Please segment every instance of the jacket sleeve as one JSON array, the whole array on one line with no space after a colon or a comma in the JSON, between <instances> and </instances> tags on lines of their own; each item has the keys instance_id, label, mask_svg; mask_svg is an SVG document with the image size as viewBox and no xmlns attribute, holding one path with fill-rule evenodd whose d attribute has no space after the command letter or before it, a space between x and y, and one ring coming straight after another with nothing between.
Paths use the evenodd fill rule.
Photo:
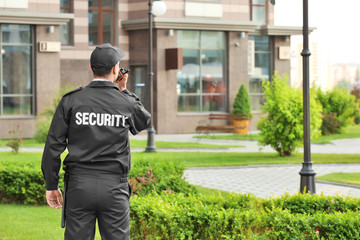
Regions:
<instances>
[{"instance_id":1,"label":"jacket sleeve","mask_svg":"<svg viewBox=\"0 0 360 240\"><path fill-rule=\"evenodd\" d=\"M146 129L150 126L151 122L151 115L144 107L140 101L140 100L135 94L128 91L129 90L124 90L123 93L127 94L131 100L133 104L132 109L132 114L130 120L130 132L134 135L138 134L140 132L145 129Z\"/></svg>"},{"instance_id":2,"label":"jacket sleeve","mask_svg":"<svg viewBox=\"0 0 360 240\"><path fill-rule=\"evenodd\" d=\"M151 121L151 114L145 109L140 101L136 101L135 103L134 110L132 117L132 123L130 128L130 132L134 135L138 134L138 133L147 128L150 127Z\"/></svg>"},{"instance_id":3,"label":"jacket sleeve","mask_svg":"<svg viewBox=\"0 0 360 240\"><path fill-rule=\"evenodd\" d=\"M59 104L53 117L52 121L47 138L43 154L41 167L43 175L45 179L46 183L46 190L54 190L58 189L59 176L59 172L61 165L61 160L60 155L65 149L67 145L68 127L69 123L68 119L69 115L66 110L64 104L65 99L63 97Z\"/></svg>"}]
</instances>

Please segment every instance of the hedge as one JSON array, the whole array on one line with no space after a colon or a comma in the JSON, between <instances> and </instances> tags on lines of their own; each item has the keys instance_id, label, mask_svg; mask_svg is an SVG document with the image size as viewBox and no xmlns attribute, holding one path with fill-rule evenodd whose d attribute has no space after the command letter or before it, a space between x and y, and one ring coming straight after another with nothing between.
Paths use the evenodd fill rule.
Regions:
<instances>
[{"instance_id":1,"label":"hedge","mask_svg":"<svg viewBox=\"0 0 360 240\"><path fill-rule=\"evenodd\" d=\"M160 195L150 195L142 197L132 197L131 202L131 239L262 239L360 239L360 215L356 206L360 203L359 199L338 196L330 197L319 195L285 195L278 198L260 199L250 195L232 194L226 197L218 196L201 196L177 194L164 194Z\"/></svg>"},{"instance_id":2,"label":"hedge","mask_svg":"<svg viewBox=\"0 0 360 240\"><path fill-rule=\"evenodd\" d=\"M46 204L45 193L45 184L41 170L41 160L38 156L34 158L35 155L31 153L22 153L17 155L18 159L12 157L0 159L0 202L5 203L14 203L38 205ZM130 170L129 178L134 185L134 194L141 196L148 194L153 191L154 187L158 194L165 191L174 192L181 192L185 194L196 193L195 188L185 181L182 177L184 170L184 166L176 161L171 161L151 159L149 160L140 158L133 159L131 172ZM148 184L140 179L149 180L148 172L152 172L152 176L153 184ZM61 168L59 186L63 190L63 177L64 173ZM28 159L24 159L27 155Z\"/></svg>"}]
</instances>

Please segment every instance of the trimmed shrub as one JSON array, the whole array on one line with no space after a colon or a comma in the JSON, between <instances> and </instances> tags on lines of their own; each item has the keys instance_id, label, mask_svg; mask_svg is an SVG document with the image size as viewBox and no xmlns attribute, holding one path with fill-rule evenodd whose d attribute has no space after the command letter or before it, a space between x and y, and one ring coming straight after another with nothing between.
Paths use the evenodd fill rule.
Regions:
<instances>
[{"instance_id":1,"label":"trimmed shrub","mask_svg":"<svg viewBox=\"0 0 360 240\"><path fill-rule=\"evenodd\" d=\"M257 127L260 131L262 138L259 142L260 145L269 145L278 152L280 156L290 156L296 149L302 145L303 137L303 101L301 91L293 88L288 84L288 77L285 73L282 77L275 70L272 81L263 81L263 85L266 101L262 108L262 112L267 115L259 120ZM321 125L321 107L314 99L311 94L310 101L310 110L311 114L310 118L311 126L311 138L315 138L320 135L319 129Z\"/></svg>"},{"instance_id":2,"label":"trimmed shrub","mask_svg":"<svg viewBox=\"0 0 360 240\"><path fill-rule=\"evenodd\" d=\"M182 194L164 194L160 195L148 195L144 197L132 197L131 202L131 239L253 239L359 239L360 233L360 216L358 210L350 207L359 203L359 199L337 197L329 197L318 195L299 194L292 196L287 195L274 199L260 199L249 195L231 194L226 197L213 195L212 197L191 195L187 197ZM350 206L339 211L334 210L339 206ZM333 206L331 211L327 210L327 205L330 201ZM223 208L225 201L228 208ZM249 203L251 207L242 203ZM297 207L303 210L296 211ZM303 207L307 204L311 207ZM300 202L303 198L305 203ZM290 199L291 204L287 204Z\"/></svg>"},{"instance_id":3,"label":"trimmed shrub","mask_svg":"<svg viewBox=\"0 0 360 240\"><path fill-rule=\"evenodd\" d=\"M40 168L40 164L41 160L39 159L36 161L31 160L27 161L8 161L4 160L0 161L0 202L7 203L16 203L37 205L46 204L45 194L46 188L45 184ZM61 170L60 180L59 184L62 189L63 186L63 173ZM17 154L19 155L23 153Z\"/></svg>"},{"instance_id":4,"label":"trimmed shrub","mask_svg":"<svg viewBox=\"0 0 360 240\"><path fill-rule=\"evenodd\" d=\"M16 156L23 155L29 155L30 159L24 160L14 160L0 159L0 202L13 203L34 204L32 205L46 204L45 197L45 184L40 166L41 164L41 159L31 159L34 155L27 153L21 153ZM143 196L154 191L155 186L155 192L160 193L165 191L172 192L181 192L187 195L196 192L195 188L184 180L182 178L184 167L180 162L161 160L156 160L156 154L154 154L154 158L150 160L146 160L139 157L139 159L134 159L132 169L129 175L129 179L145 178L151 168L152 170L153 176L156 180L153 185L140 182L137 182L141 185L141 189L134 189L134 193L140 196ZM59 184L61 189L63 189L63 175L64 173L61 167L60 176L60 180Z\"/></svg>"},{"instance_id":5,"label":"trimmed shrub","mask_svg":"<svg viewBox=\"0 0 360 240\"><path fill-rule=\"evenodd\" d=\"M234 100L232 113L235 114L247 114L249 117L250 120L252 118L251 109L250 98L249 100L248 92L245 86L242 84Z\"/></svg>"}]
</instances>

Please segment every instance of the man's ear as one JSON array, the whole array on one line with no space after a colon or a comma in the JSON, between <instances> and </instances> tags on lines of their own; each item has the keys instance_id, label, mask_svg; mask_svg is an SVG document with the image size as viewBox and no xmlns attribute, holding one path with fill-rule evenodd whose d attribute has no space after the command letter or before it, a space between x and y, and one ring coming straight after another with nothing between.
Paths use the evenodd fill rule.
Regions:
<instances>
[{"instance_id":1,"label":"man's ear","mask_svg":"<svg viewBox=\"0 0 360 240\"><path fill-rule=\"evenodd\" d=\"M93 70L90 63L89 62L89 67L93 73Z\"/></svg>"}]
</instances>

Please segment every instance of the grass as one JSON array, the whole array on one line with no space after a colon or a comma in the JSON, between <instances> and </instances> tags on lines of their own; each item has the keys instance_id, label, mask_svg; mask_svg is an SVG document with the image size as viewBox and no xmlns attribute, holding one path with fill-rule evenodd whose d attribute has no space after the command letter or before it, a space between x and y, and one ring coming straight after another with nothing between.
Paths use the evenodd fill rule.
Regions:
<instances>
[{"instance_id":1,"label":"grass","mask_svg":"<svg viewBox=\"0 0 360 240\"><path fill-rule=\"evenodd\" d=\"M63 239L64 231L60 226L61 210L56 210L46 206L36 206L12 204L0 204L0 210L1 214L0 223L0 240L41 240L46 239L59 240ZM195 186L201 194L207 195L220 194L224 197L232 193L228 192L222 191ZM101 239L97 226L95 240L99 240Z\"/></svg>"},{"instance_id":2,"label":"grass","mask_svg":"<svg viewBox=\"0 0 360 240\"><path fill-rule=\"evenodd\" d=\"M164 160L169 161L173 160L182 162L185 167L207 167L230 166L236 166L268 164L301 164L303 160L303 153L298 153L290 157L281 157L274 153L217 153L195 152L160 152L154 153L134 152L132 155L132 160L135 161L143 159L148 159L156 161L159 160ZM21 161L32 164L35 168L40 166L42 153L34 153L22 152L16 155L15 155L10 152L0 152L0 166L3 164L10 165L13 163ZM360 163L360 154L320 154L312 153L312 160L314 164L337 163ZM66 154L65 152L62 156L63 158Z\"/></svg>"},{"instance_id":3,"label":"grass","mask_svg":"<svg viewBox=\"0 0 360 240\"><path fill-rule=\"evenodd\" d=\"M318 138L313 140L312 142L315 143L322 144L326 144L331 143L332 140L343 139L360 138L360 125L354 125L350 126L347 126L349 127L345 128L343 133L338 134L334 134L325 136L321 136Z\"/></svg>"},{"instance_id":4,"label":"grass","mask_svg":"<svg viewBox=\"0 0 360 240\"><path fill-rule=\"evenodd\" d=\"M343 183L347 184L351 184L360 185L360 173L344 173L341 172L337 173L333 173L317 177L315 178L317 179L327 181Z\"/></svg>"},{"instance_id":5,"label":"grass","mask_svg":"<svg viewBox=\"0 0 360 240\"><path fill-rule=\"evenodd\" d=\"M192 142L172 142L160 141L156 141L156 144L155 142L157 148L190 148L188 149L195 148L200 148L219 149L238 148L244 146L236 145L225 145L211 144L207 144ZM36 140L32 139L24 139L22 144L21 147L44 147L44 143L38 143ZM144 148L148 145L146 140L138 140L130 139L130 143L131 147L138 148ZM8 142L8 140L1 140L0 142L0 146L5 146Z\"/></svg>"},{"instance_id":6,"label":"grass","mask_svg":"<svg viewBox=\"0 0 360 240\"><path fill-rule=\"evenodd\" d=\"M41 240L46 239L59 240L64 239L64 229L60 228L61 210L56 210L46 206L32 206L12 204L0 204L0 210L1 214L0 223L0 240ZM94 239L101 240L100 236L97 230L96 238Z\"/></svg>"},{"instance_id":7,"label":"grass","mask_svg":"<svg viewBox=\"0 0 360 240\"><path fill-rule=\"evenodd\" d=\"M44 144L42 143L37 142L35 139L23 139L23 145L22 143L21 147L44 147ZM9 140L7 139L2 139L4 140L0 140L0 146L6 146Z\"/></svg>"},{"instance_id":8,"label":"grass","mask_svg":"<svg viewBox=\"0 0 360 240\"><path fill-rule=\"evenodd\" d=\"M343 133L338 134L334 134L325 136L321 136L317 138L312 140L312 143L321 144L331 144L331 140L343 139L356 138L360 138L360 125L352 125L345 128ZM245 135L233 134L223 134L225 135L217 134L206 134L202 135L197 135L193 137L196 138L212 139L233 140L242 140L259 141L261 138L260 134L249 134Z\"/></svg>"},{"instance_id":9,"label":"grass","mask_svg":"<svg viewBox=\"0 0 360 240\"><path fill-rule=\"evenodd\" d=\"M195 135L194 138L205 139L211 139L228 140L242 140L255 141L259 141L261 138L262 137L258 134L205 134L201 135Z\"/></svg>"},{"instance_id":10,"label":"grass","mask_svg":"<svg viewBox=\"0 0 360 240\"><path fill-rule=\"evenodd\" d=\"M192 142L174 142L156 141L155 144L157 148L207 148L212 149L217 148L221 149L236 148L242 147L244 146L234 145L225 145L211 144L207 144ZM144 148L148 145L146 140L135 140L131 139L130 142L131 147Z\"/></svg>"}]
</instances>

